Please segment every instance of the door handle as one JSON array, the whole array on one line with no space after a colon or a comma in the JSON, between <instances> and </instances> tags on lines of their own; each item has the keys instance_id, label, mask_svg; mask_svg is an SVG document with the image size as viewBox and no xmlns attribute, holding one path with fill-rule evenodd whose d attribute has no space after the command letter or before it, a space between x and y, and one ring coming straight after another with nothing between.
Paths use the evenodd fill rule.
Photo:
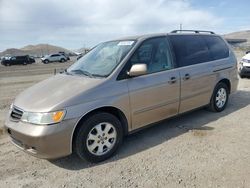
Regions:
<instances>
[{"instance_id":1,"label":"door handle","mask_svg":"<svg viewBox=\"0 0 250 188\"><path fill-rule=\"evenodd\" d=\"M185 74L185 77L184 75L183 80L189 80L190 78L190 74Z\"/></svg>"},{"instance_id":2,"label":"door handle","mask_svg":"<svg viewBox=\"0 0 250 188\"><path fill-rule=\"evenodd\" d=\"M169 81L168 80L169 84L173 84L177 81L176 77L171 77Z\"/></svg>"}]
</instances>

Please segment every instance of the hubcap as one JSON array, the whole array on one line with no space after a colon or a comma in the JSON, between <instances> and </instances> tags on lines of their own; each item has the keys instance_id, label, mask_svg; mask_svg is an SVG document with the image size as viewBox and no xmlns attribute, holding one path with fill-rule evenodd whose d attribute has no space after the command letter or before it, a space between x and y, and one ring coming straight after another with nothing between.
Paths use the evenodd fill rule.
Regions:
<instances>
[{"instance_id":1,"label":"hubcap","mask_svg":"<svg viewBox=\"0 0 250 188\"><path fill-rule=\"evenodd\" d=\"M217 93L216 96L216 105L218 108L222 108L225 104L227 99L227 93L225 89L226 88L220 88Z\"/></svg>"},{"instance_id":2,"label":"hubcap","mask_svg":"<svg viewBox=\"0 0 250 188\"><path fill-rule=\"evenodd\" d=\"M109 151L114 147L117 137L117 133L115 128L112 124L105 122L101 123L100 123L93 127L89 133L87 139L87 148L89 151L91 153L95 155L99 156L103 155Z\"/></svg>"}]
</instances>

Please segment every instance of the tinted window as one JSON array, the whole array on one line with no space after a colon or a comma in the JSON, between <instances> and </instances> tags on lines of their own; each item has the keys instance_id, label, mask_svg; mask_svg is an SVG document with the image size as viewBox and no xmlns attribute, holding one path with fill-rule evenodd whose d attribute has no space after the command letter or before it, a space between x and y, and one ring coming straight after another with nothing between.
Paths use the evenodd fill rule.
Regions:
<instances>
[{"instance_id":1,"label":"tinted window","mask_svg":"<svg viewBox=\"0 0 250 188\"><path fill-rule=\"evenodd\" d=\"M169 37L173 47L173 49L175 53L177 64L180 67L196 64L210 61L210 56L207 45L206 46L205 40L203 40L201 36L197 35L170 35Z\"/></svg>"},{"instance_id":2,"label":"tinted window","mask_svg":"<svg viewBox=\"0 0 250 188\"><path fill-rule=\"evenodd\" d=\"M129 68L130 67L134 64L140 64L142 63L147 64L148 72L148 73L152 73L170 69L172 68L172 64L171 57L169 49L168 44L165 38L153 38L155 39L150 39L145 41L136 51L133 55L128 63L130 64Z\"/></svg>"},{"instance_id":3,"label":"tinted window","mask_svg":"<svg viewBox=\"0 0 250 188\"><path fill-rule=\"evenodd\" d=\"M211 60L216 60L228 57L229 55L229 50L226 44L225 43L220 37L216 36L204 36L204 40L206 41L208 48L210 52L211 58Z\"/></svg>"},{"instance_id":4,"label":"tinted window","mask_svg":"<svg viewBox=\"0 0 250 188\"><path fill-rule=\"evenodd\" d=\"M17 56L16 59L19 60L25 60L27 58L24 56Z\"/></svg>"},{"instance_id":5,"label":"tinted window","mask_svg":"<svg viewBox=\"0 0 250 188\"><path fill-rule=\"evenodd\" d=\"M51 55L51 57L56 57L61 55L58 54L55 54Z\"/></svg>"}]
</instances>

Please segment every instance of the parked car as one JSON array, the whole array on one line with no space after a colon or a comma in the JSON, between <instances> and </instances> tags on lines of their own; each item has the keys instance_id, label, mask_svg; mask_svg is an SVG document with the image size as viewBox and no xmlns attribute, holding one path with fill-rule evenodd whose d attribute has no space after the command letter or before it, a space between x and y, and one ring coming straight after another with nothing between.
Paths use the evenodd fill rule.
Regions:
<instances>
[{"instance_id":1,"label":"parked car","mask_svg":"<svg viewBox=\"0 0 250 188\"><path fill-rule=\"evenodd\" d=\"M101 43L65 71L35 85L19 94L11 106L5 126L14 144L25 151L35 156L43 158L56 158L69 155L74 151L80 158L95 162L102 161L110 157L121 145L124 136L151 124L186 112L194 109L207 106L214 112L221 112L226 108L230 94L236 91L238 83L237 68L237 62L234 54L225 40L212 32L205 32L197 31L187 33L175 31L168 34L157 34L132 37Z\"/></svg>"},{"instance_id":2,"label":"parked car","mask_svg":"<svg viewBox=\"0 0 250 188\"><path fill-rule=\"evenodd\" d=\"M65 62L67 60L65 56L61 54L49 54L51 55L47 55L41 58L42 62L45 64L49 63L50 62Z\"/></svg>"},{"instance_id":3,"label":"parked car","mask_svg":"<svg viewBox=\"0 0 250 188\"><path fill-rule=\"evenodd\" d=\"M68 54L64 52L57 52L60 54L66 57L66 60L70 60L70 58Z\"/></svg>"},{"instance_id":4,"label":"parked car","mask_svg":"<svg viewBox=\"0 0 250 188\"><path fill-rule=\"evenodd\" d=\"M239 64L239 68L238 72L240 77L242 78L250 76L250 53L248 53L243 57L242 58Z\"/></svg>"},{"instance_id":5,"label":"parked car","mask_svg":"<svg viewBox=\"0 0 250 188\"><path fill-rule=\"evenodd\" d=\"M35 59L29 56L30 55L27 55L23 56L15 56L4 58L2 59L1 64L6 66L17 65L21 65L19 64L25 65L35 63Z\"/></svg>"}]
</instances>

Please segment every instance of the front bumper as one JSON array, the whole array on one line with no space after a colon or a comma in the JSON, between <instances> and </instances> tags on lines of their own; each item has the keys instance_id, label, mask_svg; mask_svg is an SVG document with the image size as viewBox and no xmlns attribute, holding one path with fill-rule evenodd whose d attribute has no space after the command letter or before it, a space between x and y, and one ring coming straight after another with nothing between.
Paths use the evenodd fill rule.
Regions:
<instances>
[{"instance_id":1,"label":"front bumper","mask_svg":"<svg viewBox=\"0 0 250 188\"><path fill-rule=\"evenodd\" d=\"M250 76L250 67L244 67L244 66L240 68L239 71L239 75L242 76Z\"/></svg>"},{"instance_id":2,"label":"front bumper","mask_svg":"<svg viewBox=\"0 0 250 188\"><path fill-rule=\"evenodd\" d=\"M32 155L40 158L51 159L57 158L65 156L70 155L72 151L72 139L74 127L77 121L77 119L65 120L57 124L51 125L35 125L18 121L20 122L12 122L8 117L5 123L5 128L10 136L13 144L19 148Z\"/></svg>"}]
</instances>

